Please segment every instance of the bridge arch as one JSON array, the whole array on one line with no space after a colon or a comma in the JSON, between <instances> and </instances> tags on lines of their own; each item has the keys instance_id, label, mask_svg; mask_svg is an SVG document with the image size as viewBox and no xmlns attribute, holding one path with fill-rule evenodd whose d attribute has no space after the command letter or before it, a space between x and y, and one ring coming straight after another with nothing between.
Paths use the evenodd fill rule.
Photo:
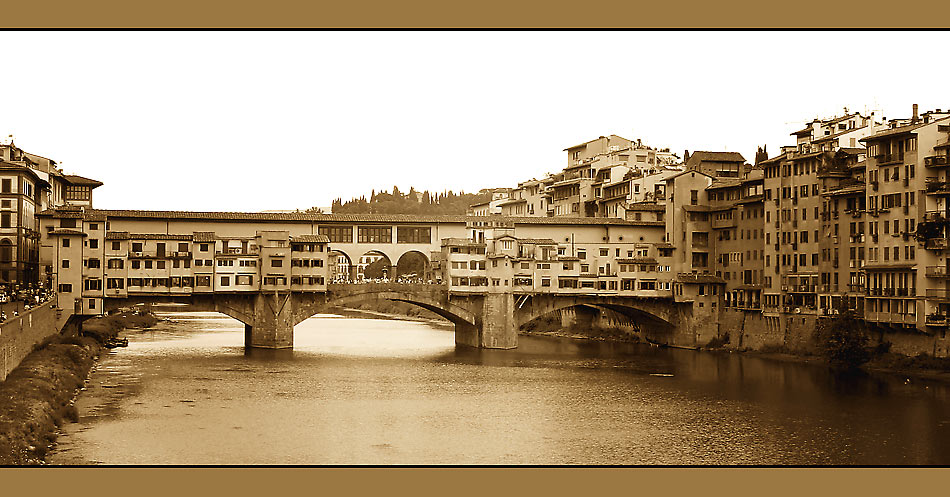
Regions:
<instances>
[{"instance_id":1,"label":"bridge arch","mask_svg":"<svg viewBox=\"0 0 950 497\"><path fill-rule=\"evenodd\" d=\"M639 322L642 327L656 327L663 331L675 329L675 310L667 303L663 308L657 303L646 301L647 302L627 301L630 299L619 299L615 302L606 301L596 298L564 298L551 297L538 299L527 306L523 310L515 312L516 322L518 328L538 318L560 311L577 307L591 307L608 309L629 317Z\"/></svg>"},{"instance_id":2,"label":"bridge arch","mask_svg":"<svg viewBox=\"0 0 950 497\"><path fill-rule=\"evenodd\" d=\"M447 319L455 325L461 324L475 326L477 317L476 313L462 306L426 295L418 293L383 290L367 290L369 291L341 296L326 302L325 307L344 306L351 304L372 302L382 300L387 300L408 303L425 309Z\"/></svg>"},{"instance_id":3,"label":"bridge arch","mask_svg":"<svg viewBox=\"0 0 950 497\"><path fill-rule=\"evenodd\" d=\"M430 262L428 257L420 251L416 250L408 250L398 257L394 272L394 276L414 275L419 278L428 279L428 274L430 271Z\"/></svg>"},{"instance_id":4,"label":"bridge arch","mask_svg":"<svg viewBox=\"0 0 950 497\"><path fill-rule=\"evenodd\" d=\"M383 251L372 249L361 255L357 263L356 274L356 280L364 279L389 278L393 276L393 266L391 258Z\"/></svg>"},{"instance_id":5,"label":"bridge arch","mask_svg":"<svg viewBox=\"0 0 950 497\"><path fill-rule=\"evenodd\" d=\"M329 253L330 259L328 262L330 266L330 281L344 281L353 279L353 268L355 267L352 262L352 258L344 251L337 249L332 249Z\"/></svg>"}]
</instances>

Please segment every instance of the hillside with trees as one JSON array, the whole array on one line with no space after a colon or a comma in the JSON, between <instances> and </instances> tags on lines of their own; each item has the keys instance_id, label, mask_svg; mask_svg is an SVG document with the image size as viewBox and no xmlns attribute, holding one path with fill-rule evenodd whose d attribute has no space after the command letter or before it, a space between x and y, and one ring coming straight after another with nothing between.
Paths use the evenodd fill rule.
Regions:
<instances>
[{"instance_id":1,"label":"hillside with trees","mask_svg":"<svg viewBox=\"0 0 950 497\"><path fill-rule=\"evenodd\" d=\"M433 194L428 191L418 192L412 187L408 193L402 193L395 185L391 192L373 190L368 200L365 196L344 202L341 197L332 201L332 214L355 214L360 213L383 214L449 214L464 215L470 205L488 201L491 197L490 193L456 193L449 191ZM307 211L315 213L315 207Z\"/></svg>"}]
</instances>

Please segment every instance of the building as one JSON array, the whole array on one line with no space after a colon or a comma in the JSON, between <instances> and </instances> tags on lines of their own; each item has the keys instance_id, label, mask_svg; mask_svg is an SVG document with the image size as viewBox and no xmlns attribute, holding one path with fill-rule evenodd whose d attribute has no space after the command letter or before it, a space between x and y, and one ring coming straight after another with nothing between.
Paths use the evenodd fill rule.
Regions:
<instances>
[{"instance_id":1,"label":"building","mask_svg":"<svg viewBox=\"0 0 950 497\"><path fill-rule=\"evenodd\" d=\"M63 174L56 166L56 161L24 151L11 140L0 143L0 287L10 290L44 283L39 266L39 254L40 234L36 213L47 209L69 205L92 206L92 190L103 183L83 177Z\"/></svg>"}]
</instances>

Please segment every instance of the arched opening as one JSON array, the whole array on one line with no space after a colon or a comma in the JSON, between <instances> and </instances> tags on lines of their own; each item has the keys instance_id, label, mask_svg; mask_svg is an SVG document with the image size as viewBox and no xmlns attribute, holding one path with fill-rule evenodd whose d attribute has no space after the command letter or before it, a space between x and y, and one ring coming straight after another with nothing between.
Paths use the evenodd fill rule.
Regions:
<instances>
[{"instance_id":1,"label":"arched opening","mask_svg":"<svg viewBox=\"0 0 950 497\"><path fill-rule=\"evenodd\" d=\"M354 267L350 258L346 253L336 250L329 251L329 258L328 262L330 271L330 281L335 282L344 282L353 280L353 271Z\"/></svg>"},{"instance_id":2,"label":"arched opening","mask_svg":"<svg viewBox=\"0 0 950 497\"><path fill-rule=\"evenodd\" d=\"M395 273L397 280L411 282L424 282L431 279L429 259L419 251L409 251L402 255L397 262Z\"/></svg>"},{"instance_id":3,"label":"arched opening","mask_svg":"<svg viewBox=\"0 0 950 497\"><path fill-rule=\"evenodd\" d=\"M665 342L674 328L673 324L647 310L627 305L592 302L588 303L574 303L567 305L550 307L522 317L519 321L521 331L547 331L566 330L581 333L590 332L597 336L606 335L622 336L627 335L633 338L650 342Z\"/></svg>"},{"instance_id":4,"label":"arched opening","mask_svg":"<svg viewBox=\"0 0 950 497\"><path fill-rule=\"evenodd\" d=\"M357 281L370 280L388 280L393 273L392 263L388 256L379 251L372 250L365 253L360 257L356 267L356 273L355 278Z\"/></svg>"}]
</instances>

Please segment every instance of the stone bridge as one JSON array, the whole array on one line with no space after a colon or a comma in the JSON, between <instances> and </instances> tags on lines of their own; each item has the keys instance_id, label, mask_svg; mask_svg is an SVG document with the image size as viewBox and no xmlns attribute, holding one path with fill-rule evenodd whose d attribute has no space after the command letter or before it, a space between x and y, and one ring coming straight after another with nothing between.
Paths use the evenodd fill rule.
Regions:
<instances>
[{"instance_id":1,"label":"stone bridge","mask_svg":"<svg viewBox=\"0 0 950 497\"><path fill-rule=\"evenodd\" d=\"M383 300L409 303L426 309L447 319L455 325L457 344L474 347L508 349L517 347L519 327L544 315L571 308L586 307L610 309L635 319L651 340L660 343L673 343L678 332L710 324L692 322L692 305L675 303L667 298L551 294L479 293L450 292L444 284L330 284L326 292L275 292L195 294L186 296L146 295L104 299L106 311L141 303L177 302L190 304L194 309L219 312L245 323L245 345L249 347L270 348L291 348L293 344L293 329L295 325L316 314L331 312L331 308Z\"/></svg>"}]
</instances>

